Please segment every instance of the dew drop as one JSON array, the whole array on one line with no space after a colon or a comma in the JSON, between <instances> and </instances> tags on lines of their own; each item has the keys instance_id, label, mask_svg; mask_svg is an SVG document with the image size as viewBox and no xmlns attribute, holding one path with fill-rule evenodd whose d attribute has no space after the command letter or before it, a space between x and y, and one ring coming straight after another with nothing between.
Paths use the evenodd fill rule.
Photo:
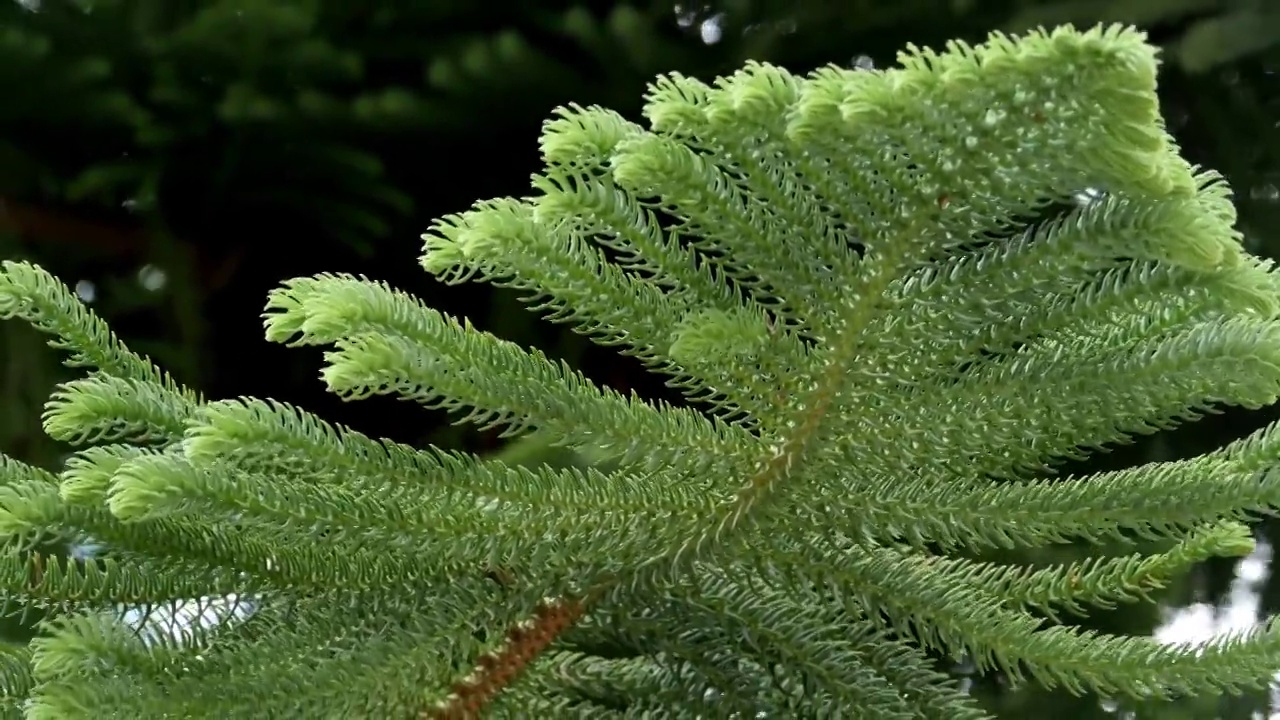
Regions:
<instances>
[{"instance_id":1,"label":"dew drop","mask_svg":"<svg viewBox=\"0 0 1280 720\"><path fill-rule=\"evenodd\" d=\"M138 273L138 282L145 289L152 292L157 292L163 289L167 283L167 275L163 269L153 265L148 264L141 268Z\"/></svg>"},{"instance_id":2,"label":"dew drop","mask_svg":"<svg viewBox=\"0 0 1280 720\"><path fill-rule=\"evenodd\" d=\"M87 303L92 303L96 299L97 291L96 286L91 280L80 280L75 287L75 292L81 301Z\"/></svg>"},{"instance_id":3,"label":"dew drop","mask_svg":"<svg viewBox=\"0 0 1280 720\"><path fill-rule=\"evenodd\" d=\"M1280 200L1280 189L1274 184L1268 184L1252 187L1250 193L1250 197L1255 200L1273 201Z\"/></svg>"},{"instance_id":4,"label":"dew drop","mask_svg":"<svg viewBox=\"0 0 1280 720\"><path fill-rule=\"evenodd\" d=\"M718 43L721 39L723 35L723 24L724 18L722 13L703 21L699 28L699 34L704 44L711 45Z\"/></svg>"}]
</instances>

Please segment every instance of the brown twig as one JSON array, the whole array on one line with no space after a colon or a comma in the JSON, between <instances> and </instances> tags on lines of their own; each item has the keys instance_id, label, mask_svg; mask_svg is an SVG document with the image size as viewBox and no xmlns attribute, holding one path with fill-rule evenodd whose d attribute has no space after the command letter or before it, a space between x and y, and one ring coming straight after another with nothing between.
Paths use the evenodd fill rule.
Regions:
<instances>
[{"instance_id":1,"label":"brown twig","mask_svg":"<svg viewBox=\"0 0 1280 720\"><path fill-rule=\"evenodd\" d=\"M573 624L584 614L587 602L552 599L539 604L532 619L520 622L509 631L506 640L501 647L480 656L476 666L470 674L454 683L448 696L434 707L424 712L420 717L424 720L471 720L478 717L484 706L520 675L530 662L551 644L558 635Z\"/></svg>"},{"instance_id":2,"label":"brown twig","mask_svg":"<svg viewBox=\"0 0 1280 720\"><path fill-rule=\"evenodd\" d=\"M143 252L147 246L145 231L140 227L123 227L71 217L55 211L25 204L12 197L0 196L0 232L9 232L43 242L52 242L85 246L114 255L123 255Z\"/></svg>"},{"instance_id":3,"label":"brown twig","mask_svg":"<svg viewBox=\"0 0 1280 720\"><path fill-rule=\"evenodd\" d=\"M11 233L30 242L67 245L88 248L94 252L108 255L114 258L144 257L150 249L150 238L147 230L143 225L132 226L78 218L56 210L26 204L12 197L0 195L0 233ZM219 247L220 255L207 245L187 243L194 251L201 289L205 294L222 289L230 284L246 255L247 247L241 244Z\"/></svg>"}]
</instances>

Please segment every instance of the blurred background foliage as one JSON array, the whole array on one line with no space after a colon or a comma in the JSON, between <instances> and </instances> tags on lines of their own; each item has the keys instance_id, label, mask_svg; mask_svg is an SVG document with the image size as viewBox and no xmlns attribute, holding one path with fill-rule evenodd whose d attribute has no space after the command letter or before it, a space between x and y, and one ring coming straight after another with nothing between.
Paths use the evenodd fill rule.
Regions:
<instances>
[{"instance_id":1,"label":"blurred background foliage","mask_svg":"<svg viewBox=\"0 0 1280 720\"><path fill-rule=\"evenodd\" d=\"M709 79L754 57L802 72L826 64L884 66L906 42L937 46L954 37L979 42L988 32L1062 23L1130 22L1144 27L1166 53L1160 86L1168 123L1189 159L1224 172L1237 192L1242 229L1255 253L1280 255L1280 7L1276 0L727 0L702 4L537 1L389 0L365 4L333 0L0 0L0 257L33 259L66 280L131 344L210 396L259 395L294 402L363 431L404 441L504 452L519 462L588 462L583 458L551 456L532 444L500 449L496 437L456 433L441 416L385 399L344 405L322 392L316 355L264 343L258 316L268 290L286 278L322 271L361 273L388 281L496 333L571 361L600 383L676 400L638 366L520 310L513 294L476 285L442 291L416 265L421 233L436 216L465 209L476 198L523 193L536 166L538 126L553 107L569 102L604 104L635 117L646 81L672 69ZM53 384L67 377L41 339L22 326L0 325L0 448L18 458L55 468L64 453L40 434L39 410ZM1143 708L1011 686L1000 676L969 679L1002 717L1265 718L1274 703L1269 693ZM1236 562L1210 563L1164 594L1162 606L1124 606L1081 622L1110 632L1152 633L1173 608L1219 608L1244 579ZM1228 411L1079 464L1089 470L1200 453L1275 419L1280 413ZM1280 611L1280 581L1267 572L1257 588L1262 615ZM1082 549L1063 547L1015 558L1031 562L1063 561ZM0 630L17 640L31 632L30 619L12 619ZM1258 526L1263 552L1276 543L1276 524Z\"/></svg>"}]
</instances>

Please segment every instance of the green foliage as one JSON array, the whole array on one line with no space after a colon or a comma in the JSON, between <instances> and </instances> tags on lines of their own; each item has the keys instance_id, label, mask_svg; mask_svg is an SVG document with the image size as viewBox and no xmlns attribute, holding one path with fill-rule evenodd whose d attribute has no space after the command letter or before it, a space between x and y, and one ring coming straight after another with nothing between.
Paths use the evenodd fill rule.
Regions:
<instances>
[{"instance_id":1,"label":"green foliage","mask_svg":"<svg viewBox=\"0 0 1280 720\"><path fill-rule=\"evenodd\" d=\"M477 278L521 290L537 310L644 362L690 396L684 408L624 395L382 284L340 273L290 280L270 296L264 321L270 340L328 347L322 380L344 399L386 394L453 411L462 423L547 438L609 467L531 466L378 440L281 403L249 398L207 402L128 349L55 278L34 265L7 262L0 277L0 314L34 323L92 373L58 388L42 419L52 438L82 446L57 474L6 460L0 490L0 583L16 607L39 607L52 615L29 646L5 648L0 680L11 715L31 717L470 717L675 717L816 716L978 718L987 715L935 662L937 654L1072 692L1155 701L1263 685L1280 664L1277 629L1195 650L1073 628L1066 615L1147 597L1196 561L1249 552L1253 540L1238 521L1280 506L1274 426L1201 457L1079 477L1056 472L1057 463L1228 405L1260 407L1280 398L1280 283L1270 264L1243 252L1226 184L1181 159L1163 126L1155 96L1156 52L1138 33L1113 26L903 53L900 70L859 72L828 67L802 78L758 62L711 86L673 73L653 83L645 107L648 129L600 107L562 109L544 128L544 169L527 198L491 200L438 221L425 238L424 268L449 283ZM1040 567L971 561L973 550L1049 547L1071 539L1128 544L1135 552ZM173 623L178 605L200 597L222 621L161 632L139 612ZM29 549L53 539L102 542L105 554L90 559L52 558ZM1137 552L1138 539L1164 543L1163 550Z\"/></svg>"},{"instance_id":2,"label":"green foliage","mask_svg":"<svg viewBox=\"0 0 1280 720\"><path fill-rule=\"evenodd\" d=\"M285 216L323 242L339 242L367 251L410 213L413 204L389 175L381 146L388 141L430 143L433 134L456 131L498 111L522 114L516 103L537 103L599 81L580 66L608 68L606 81L651 75L688 55L690 45L662 35L659 25L671 14L618 3L491 3L480 13L473 4L454 2L385 2L371 7L311 0L221 0L214 2L42 0L35 11L15 2L0 4L0 84L9 99L0 110L0 194L16 194L28 201L153 212L183 238L222 215Z\"/></svg>"},{"instance_id":3,"label":"green foliage","mask_svg":"<svg viewBox=\"0 0 1280 720\"><path fill-rule=\"evenodd\" d=\"M1225 0L1051 0L1026 7L1008 23L1014 29L1028 28L1039 24L1078 21L1083 18L1148 25L1161 23L1186 22L1185 29L1166 45L1167 54L1190 73L1203 72L1273 48L1280 44L1280 9L1273 3Z\"/></svg>"},{"instance_id":4,"label":"green foliage","mask_svg":"<svg viewBox=\"0 0 1280 720\"><path fill-rule=\"evenodd\" d=\"M1280 8L1267 0L987 0L907 0L891 4L860 0L838 3L803 0L720 0L684 11L692 23L715 17L732 30L745 29L753 38L754 52L775 51L779 45L807 43L831 34L823 31L832 24L858 23L865 30L886 30L909 25L930 34L941 26L997 27L1009 32L1023 32L1036 27L1072 23L1123 23L1143 27L1157 26L1171 30L1160 43L1168 59L1189 73L1202 73L1266 53L1273 54L1280 45Z\"/></svg>"}]
</instances>

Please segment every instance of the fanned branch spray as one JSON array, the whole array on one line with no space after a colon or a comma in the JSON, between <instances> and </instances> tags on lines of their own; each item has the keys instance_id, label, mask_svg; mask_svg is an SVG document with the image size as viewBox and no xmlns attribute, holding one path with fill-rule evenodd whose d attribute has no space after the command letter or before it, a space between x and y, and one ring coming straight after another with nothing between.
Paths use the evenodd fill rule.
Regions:
<instances>
[{"instance_id":1,"label":"fanned branch spray","mask_svg":"<svg viewBox=\"0 0 1280 720\"><path fill-rule=\"evenodd\" d=\"M1059 462L1228 404L1263 407L1280 394L1280 284L1270 265L1243 252L1225 183L1181 160L1158 115L1155 52L1136 31L1114 27L1045 32L935 52L910 48L892 71L819 70L805 78L759 63L710 85L678 75L658 78L647 97L647 129L603 108L566 108L547 124L531 197L488 201L438 222L425 237L424 268L451 283L476 278L524 290L536 309L643 360L691 397L685 408L620 395L562 365L437 312L382 284L342 274L291 280L269 298L266 334L286 344L330 346L322 379L344 399L384 393L456 411L463 422L541 437L611 459L609 470L508 467L502 461L372 439L281 403L255 399L205 401L126 348L66 288L35 266L8 262L0 279L0 311L53 334L91 374L57 389L43 419L50 435L83 446L57 474L5 460L0 521L7 542L0 580L15 607L44 606L54 615L29 647L3 648L0 678L10 713L35 719L83 717L770 717L981 718L986 714L934 660L968 656L982 669L1107 697L1169 698L1262 685L1280 665L1276 628L1197 649L1087 632L1057 622L1058 613L1142 598L1200 559L1248 553L1253 541L1241 521L1280 505L1274 427L1204 456L1084 477L1063 474ZM1168 550L1041 567L974 562L974 552L1076 541L1132 542L1159 538ZM47 539L90 540L105 548L93 559L47 558L28 551ZM180 622L179 606L198 599L220 622Z\"/></svg>"}]
</instances>

